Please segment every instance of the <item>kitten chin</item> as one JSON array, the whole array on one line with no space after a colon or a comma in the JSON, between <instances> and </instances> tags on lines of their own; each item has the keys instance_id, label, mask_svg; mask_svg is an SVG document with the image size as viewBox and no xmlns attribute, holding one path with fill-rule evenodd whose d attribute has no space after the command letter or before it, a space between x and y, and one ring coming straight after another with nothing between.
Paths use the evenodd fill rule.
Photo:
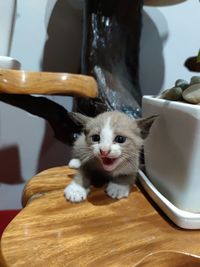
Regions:
<instances>
[{"instance_id":1,"label":"kitten chin","mask_svg":"<svg viewBox=\"0 0 200 267\"><path fill-rule=\"evenodd\" d=\"M106 112L99 115L95 118L90 118L78 113L73 113L73 118L83 125L83 134L75 141L73 149L73 158L69 164L70 167L78 169L77 173L74 177L72 182L65 188L65 197L72 202L79 202L85 200L90 190L91 183L92 184L100 187L103 183L107 183L106 193L110 197L116 199L120 199L128 196L130 192L131 188L134 183L139 166L139 161L140 151L143 144L143 138L147 136L147 133L151 126L156 116L148 118L136 120L128 117L126 114L115 111L113 112Z\"/></svg>"}]
</instances>

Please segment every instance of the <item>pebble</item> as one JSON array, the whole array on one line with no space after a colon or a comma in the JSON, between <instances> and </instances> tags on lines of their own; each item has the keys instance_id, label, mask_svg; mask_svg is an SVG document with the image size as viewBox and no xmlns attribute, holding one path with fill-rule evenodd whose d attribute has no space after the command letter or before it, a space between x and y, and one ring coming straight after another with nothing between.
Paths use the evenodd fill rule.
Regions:
<instances>
[{"instance_id":1,"label":"pebble","mask_svg":"<svg viewBox=\"0 0 200 267\"><path fill-rule=\"evenodd\" d=\"M172 100L177 101L182 99L182 88L180 87L173 87L173 88L165 90L166 91L163 91L159 97L159 98L168 100Z\"/></svg>"},{"instance_id":2,"label":"pebble","mask_svg":"<svg viewBox=\"0 0 200 267\"><path fill-rule=\"evenodd\" d=\"M200 76L193 76L191 79L190 84L193 85L191 84L196 84L200 83Z\"/></svg>"},{"instance_id":3,"label":"pebble","mask_svg":"<svg viewBox=\"0 0 200 267\"><path fill-rule=\"evenodd\" d=\"M181 87L183 91L184 90L189 86L189 84L186 80L180 79L178 79L175 83L175 87Z\"/></svg>"},{"instance_id":4,"label":"pebble","mask_svg":"<svg viewBox=\"0 0 200 267\"><path fill-rule=\"evenodd\" d=\"M197 83L190 85L188 88L183 91L183 95L182 95L184 100L190 103L196 104L200 103L200 83Z\"/></svg>"}]
</instances>

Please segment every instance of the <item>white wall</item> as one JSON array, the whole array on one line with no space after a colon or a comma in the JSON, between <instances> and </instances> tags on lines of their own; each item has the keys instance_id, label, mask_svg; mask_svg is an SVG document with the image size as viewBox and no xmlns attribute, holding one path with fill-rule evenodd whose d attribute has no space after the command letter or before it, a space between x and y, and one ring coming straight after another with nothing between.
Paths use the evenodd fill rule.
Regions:
<instances>
[{"instance_id":1,"label":"white wall","mask_svg":"<svg viewBox=\"0 0 200 267\"><path fill-rule=\"evenodd\" d=\"M172 87L175 81L180 78L188 80L189 81L192 75L198 75L198 73L194 73L189 71L183 66L186 59L192 56L196 56L200 47L200 32L199 28L200 22L200 2L197 0L188 0L183 3L171 6L161 7L144 7L144 22L143 33L141 43L141 68L140 77L142 89L144 94L155 94L165 89Z\"/></svg>"},{"instance_id":2,"label":"white wall","mask_svg":"<svg viewBox=\"0 0 200 267\"><path fill-rule=\"evenodd\" d=\"M17 0L17 8L16 21L10 55L20 61L23 69L38 71L43 69L56 71L77 72L79 65L81 41L81 26L82 14L80 10L73 6L82 1L80 0L28 0ZM174 81L179 78L189 80L194 73L188 71L184 66L184 62L188 57L196 55L200 46L200 36L199 32L200 18L200 3L196 0L189 0L181 4L169 7L144 7L143 28L141 43L140 70L140 78L142 90L144 94L155 94L162 90L173 86ZM10 181L9 185L2 184L0 187L0 209L15 208L20 207L20 197L25 181L42 169L52 166L60 165L65 163L69 154L67 147L57 141L53 137L53 133L44 120L33 116L23 111L0 102L0 158L2 163L0 166L0 182ZM70 109L71 101L69 98L57 97L54 96L50 98Z\"/></svg>"},{"instance_id":3,"label":"white wall","mask_svg":"<svg viewBox=\"0 0 200 267\"><path fill-rule=\"evenodd\" d=\"M80 50L81 42L81 23L82 11L71 6L68 1L42 0L17 0L17 6L16 19L12 41L10 56L18 59L21 63L21 69L36 71L44 70L73 72L77 72L79 67ZM41 170L51 167L66 164L70 155L70 149L54 138L52 130L46 122L42 119L31 115L19 109L0 102L0 157L1 161L0 168L0 209L12 209L21 207L21 196L24 185L24 182ZM68 97L50 96L49 98L57 102L65 107L71 111L71 99Z\"/></svg>"}]
</instances>

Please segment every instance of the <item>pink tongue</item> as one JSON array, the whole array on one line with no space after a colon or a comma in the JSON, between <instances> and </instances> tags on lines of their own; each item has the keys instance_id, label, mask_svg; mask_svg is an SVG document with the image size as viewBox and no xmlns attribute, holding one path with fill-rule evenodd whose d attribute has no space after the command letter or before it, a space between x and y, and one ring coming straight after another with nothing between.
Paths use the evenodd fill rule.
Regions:
<instances>
[{"instance_id":1,"label":"pink tongue","mask_svg":"<svg viewBox=\"0 0 200 267\"><path fill-rule=\"evenodd\" d=\"M104 158L102 159L104 164L107 165L112 165L115 160L115 159L108 158Z\"/></svg>"}]
</instances>

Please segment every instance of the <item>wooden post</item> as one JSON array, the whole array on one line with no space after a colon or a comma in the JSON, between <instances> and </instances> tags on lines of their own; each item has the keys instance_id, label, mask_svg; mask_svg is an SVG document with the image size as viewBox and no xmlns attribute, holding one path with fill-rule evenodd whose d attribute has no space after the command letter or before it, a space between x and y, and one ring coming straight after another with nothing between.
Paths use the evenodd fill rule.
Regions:
<instances>
[{"instance_id":1,"label":"wooden post","mask_svg":"<svg viewBox=\"0 0 200 267\"><path fill-rule=\"evenodd\" d=\"M75 103L75 109L80 112L93 116L107 110L119 110L128 113L134 117L138 117L140 108L141 99L141 95L138 78L139 47L141 27L141 20L142 0L85 0L84 15L84 34L83 41L82 62L81 69L83 74L93 75L97 81L99 89L99 96L95 99L90 99L76 98Z\"/></svg>"}]
</instances>

